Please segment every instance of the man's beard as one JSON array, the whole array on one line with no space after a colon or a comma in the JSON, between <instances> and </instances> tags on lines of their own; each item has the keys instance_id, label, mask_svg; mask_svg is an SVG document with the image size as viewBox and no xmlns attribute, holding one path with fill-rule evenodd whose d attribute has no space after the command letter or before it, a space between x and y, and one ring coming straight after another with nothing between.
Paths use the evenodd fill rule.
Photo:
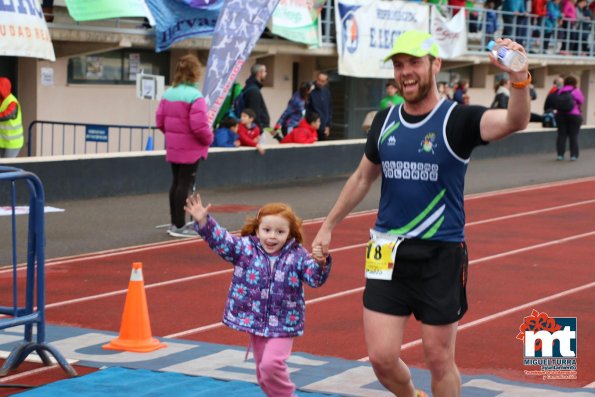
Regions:
<instances>
[{"instance_id":1,"label":"man's beard","mask_svg":"<svg viewBox=\"0 0 595 397\"><path fill-rule=\"evenodd\" d=\"M426 98L432 87L433 79L432 80L431 64L428 70L426 82L422 82L421 79L418 79L418 89L417 93L413 94L402 94L405 100L410 103L415 104L420 102ZM403 92L403 90L400 91Z\"/></svg>"}]
</instances>

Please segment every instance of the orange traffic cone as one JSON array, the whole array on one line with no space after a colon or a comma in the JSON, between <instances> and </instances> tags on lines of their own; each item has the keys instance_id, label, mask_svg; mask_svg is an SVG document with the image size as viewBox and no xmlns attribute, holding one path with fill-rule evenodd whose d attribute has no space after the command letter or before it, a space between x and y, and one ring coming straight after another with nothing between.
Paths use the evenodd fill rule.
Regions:
<instances>
[{"instance_id":1,"label":"orange traffic cone","mask_svg":"<svg viewBox=\"0 0 595 397\"><path fill-rule=\"evenodd\" d=\"M129 351L136 352L149 352L166 347L166 344L162 343L151 335L151 330L143 278L142 273L142 263L136 261L133 265L124 308L119 337L114 339L109 343L103 346L104 349Z\"/></svg>"}]
</instances>

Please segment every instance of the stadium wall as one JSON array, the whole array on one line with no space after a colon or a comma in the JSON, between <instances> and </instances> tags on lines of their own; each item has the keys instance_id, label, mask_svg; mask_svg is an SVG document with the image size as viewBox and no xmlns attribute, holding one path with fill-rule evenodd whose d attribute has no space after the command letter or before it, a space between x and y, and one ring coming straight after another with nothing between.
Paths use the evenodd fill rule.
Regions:
<instances>
[{"instance_id":1,"label":"stadium wall","mask_svg":"<svg viewBox=\"0 0 595 397\"><path fill-rule=\"evenodd\" d=\"M211 148L208 159L198 164L197 189L248 187L289 183L299 180L312 180L349 175L357 166L364 152L365 139L322 142L314 145L278 145L269 147L265 155L259 155L254 148ZM167 192L171 181L170 165L165 162L163 151L117 154L105 154L89 156L71 156L3 159L2 164L27 170L39 176L44 185L47 200L67 200ZM556 130L540 130L517 133L501 141L477 148L472 155L472 159L518 156L541 153L555 154ZM579 138L581 149L595 148L595 127L582 129Z\"/></svg>"}]
</instances>

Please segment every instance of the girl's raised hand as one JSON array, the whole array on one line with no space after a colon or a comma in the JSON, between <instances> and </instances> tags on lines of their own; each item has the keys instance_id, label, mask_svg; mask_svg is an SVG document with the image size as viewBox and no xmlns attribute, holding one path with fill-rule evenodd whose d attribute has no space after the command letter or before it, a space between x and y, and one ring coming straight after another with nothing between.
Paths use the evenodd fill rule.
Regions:
<instances>
[{"instance_id":1,"label":"girl's raised hand","mask_svg":"<svg viewBox=\"0 0 595 397\"><path fill-rule=\"evenodd\" d=\"M200 194L196 193L188 197L184 208L187 213L193 217L200 227L204 227L206 223L207 218L211 204L209 204L205 207L203 206Z\"/></svg>"}]
</instances>

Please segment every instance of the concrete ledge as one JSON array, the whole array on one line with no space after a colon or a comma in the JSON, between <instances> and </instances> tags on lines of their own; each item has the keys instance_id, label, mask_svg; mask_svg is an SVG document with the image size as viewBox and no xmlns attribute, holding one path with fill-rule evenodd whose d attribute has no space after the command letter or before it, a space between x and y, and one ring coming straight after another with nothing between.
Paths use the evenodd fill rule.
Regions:
<instances>
[{"instance_id":1,"label":"concrete ledge","mask_svg":"<svg viewBox=\"0 0 595 397\"><path fill-rule=\"evenodd\" d=\"M208 160L200 163L197 178L198 189L245 187L342 176L350 174L358 165L364 152L365 139L337 141L322 142L311 145L270 145L263 157L253 148L214 148L210 150ZM95 155L4 159L1 164L20 168L35 173L43 182L47 200L65 200L152 193L167 192L171 181L170 165L165 162L163 151ZM556 130L542 130L517 133L499 142L494 142L484 147L476 148L471 159L478 159L544 153L555 155ZM579 138L581 148L595 148L595 128L586 128L581 131ZM6 187L0 185L0 194L5 193Z\"/></svg>"}]
</instances>

